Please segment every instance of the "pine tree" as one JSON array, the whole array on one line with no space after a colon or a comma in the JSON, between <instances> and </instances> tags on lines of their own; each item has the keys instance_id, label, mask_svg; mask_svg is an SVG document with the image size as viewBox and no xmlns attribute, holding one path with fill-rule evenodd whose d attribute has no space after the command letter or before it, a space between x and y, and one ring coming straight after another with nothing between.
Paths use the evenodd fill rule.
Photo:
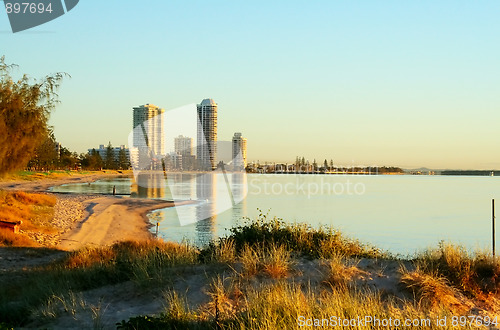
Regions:
<instances>
[{"instance_id":1,"label":"pine tree","mask_svg":"<svg viewBox=\"0 0 500 330\"><path fill-rule=\"evenodd\" d=\"M118 159L119 157L118 163L118 167L123 170L123 169L127 169L130 167L130 163L129 159L126 154L125 149L120 149Z\"/></svg>"},{"instance_id":2,"label":"pine tree","mask_svg":"<svg viewBox=\"0 0 500 330\"><path fill-rule=\"evenodd\" d=\"M113 147L112 146L110 141L106 149L106 158L104 166L107 169L116 169L116 164Z\"/></svg>"}]
</instances>

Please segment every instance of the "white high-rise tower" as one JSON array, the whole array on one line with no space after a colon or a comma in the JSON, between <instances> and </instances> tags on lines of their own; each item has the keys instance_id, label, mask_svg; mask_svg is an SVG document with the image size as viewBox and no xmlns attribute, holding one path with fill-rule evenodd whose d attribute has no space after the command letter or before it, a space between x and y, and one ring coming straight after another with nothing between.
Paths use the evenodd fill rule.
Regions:
<instances>
[{"instance_id":1,"label":"white high-rise tower","mask_svg":"<svg viewBox=\"0 0 500 330\"><path fill-rule=\"evenodd\" d=\"M133 108L133 126L134 130L133 141L133 147L138 149L139 158L149 158L147 159L140 159L140 163L144 163L151 160L156 162L156 166L160 165L159 161L165 154L164 122L163 117L164 109L158 107L152 104L147 104Z\"/></svg>"},{"instance_id":2,"label":"white high-rise tower","mask_svg":"<svg viewBox=\"0 0 500 330\"><path fill-rule=\"evenodd\" d=\"M247 162L247 139L243 137L241 133L235 133L232 139L232 151L233 165L235 169L242 169L246 168Z\"/></svg>"}]
</instances>

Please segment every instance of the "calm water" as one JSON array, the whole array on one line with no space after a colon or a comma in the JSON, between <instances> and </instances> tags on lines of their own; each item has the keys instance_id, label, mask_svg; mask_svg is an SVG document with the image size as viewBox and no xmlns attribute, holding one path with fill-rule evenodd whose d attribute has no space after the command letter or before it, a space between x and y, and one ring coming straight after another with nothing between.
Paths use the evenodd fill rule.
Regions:
<instances>
[{"instance_id":1,"label":"calm water","mask_svg":"<svg viewBox=\"0 0 500 330\"><path fill-rule=\"evenodd\" d=\"M198 176L191 174L169 175L168 182L160 177L139 179L139 185L133 184L132 179L104 180L91 184L77 184L54 187L53 191L82 193L91 192L111 193L114 185L117 192L141 197L197 201L195 205L160 210L150 213L151 222L160 222L160 235L165 239L179 241L185 239L197 245L204 245L210 240L226 233L229 228L243 223L243 217L255 218L259 213L259 209L290 222L305 222L314 227L330 225L346 234L395 253L407 254L429 247L435 247L441 239L465 245L470 248L491 248L491 198L500 199L500 177L432 176L382 176L290 175L229 174L225 177L218 175ZM141 188L143 184L153 188Z\"/></svg>"}]
</instances>

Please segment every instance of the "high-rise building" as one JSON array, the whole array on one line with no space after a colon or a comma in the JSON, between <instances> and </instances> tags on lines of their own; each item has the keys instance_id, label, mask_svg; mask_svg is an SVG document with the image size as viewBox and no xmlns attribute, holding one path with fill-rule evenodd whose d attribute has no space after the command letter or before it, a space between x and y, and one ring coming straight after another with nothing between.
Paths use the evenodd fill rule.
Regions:
<instances>
[{"instance_id":1,"label":"high-rise building","mask_svg":"<svg viewBox=\"0 0 500 330\"><path fill-rule=\"evenodd\" d=\"M184 135L180 135L174 139L174 149L176 153L181 155L184 156L191 156L192 154L193 141L192 138L183 136Z\"/></svg>"},{"instance_id":2,"label":"high-rise building","mask_svg":"<svg viewBox=\"0 0 500 330\"><path fill-rule=\"evenodd\" d=\"M174 143L175 153L181 156L181 169L186 170L191 170L196 168L196 164L195 157L193 154L193 139L191 138L180 135L174 139Z\"/></svg>"},{"instance_id":3,"label":"high-rise building","mask_svg":"<svg viewBox=\"0 0 500 330\"><path fill-rule=\"evenodd\" d=\"M217 112L218 107L213 99L204 99L201 103L197 105L197 115L198 119L197 136L197 156L200 168L203 170L215 170L217 166Z\"/></svg>"},{"instance_id":4,"label":"high-rise building","mask_svg":"<svg viewBox=\"0 0 500 330\"><path fill-rule=\"evenodd\" d=\"M133 126L134 130L133 137L133 148L137 148L140 163L145 164L151 161L157 164L153 166L158 166L160 160L165 153L165 149L163 117L164 109L158 107L152 104L147 104L133 108Z\"/></svg>"},{"instance_id":5,"label":"high-rise building","mask_svg":"<svg viewBox=\"0 0 500 330\"><path fill-rule=\"evenodd\" d=\"M247 139L243 137L241 133L235 133L232 139L232 147L233 167L236 169L244 169L247 164Z\"/></svg>"}]
</instances>

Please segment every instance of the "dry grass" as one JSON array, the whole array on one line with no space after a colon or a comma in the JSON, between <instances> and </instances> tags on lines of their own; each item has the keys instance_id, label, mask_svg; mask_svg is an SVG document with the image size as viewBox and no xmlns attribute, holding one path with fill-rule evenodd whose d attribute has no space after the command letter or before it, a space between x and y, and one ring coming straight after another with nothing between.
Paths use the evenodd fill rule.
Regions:
<instances>
[{"instance_id":1,"label":"dry grass","mask_svg":"<svg viewBox=\"0 0 500 330\"><path fill-rule=\"evenodd\" d=\"M245 246L240 253L239 259L242 265L242 270L241 275L246 276L253 276L260 273L273 278L283 278L288 276L293 267L294 263L291 257L291 253L285 246L272 243L268 246L255 246L245 245Z\"/></svg>"},{"instance_id":2,"label":"dry grass","mask_svg":"<svg viewBox=\"0 0 500 330\"><path fill-rule=\"evenodd\" d=\"M214 279L213 279L206 294L209 296L210 300L202 309L202 313L218 320L227 319L235 316L235 314L241 304L242 293L239 289L237 284L233 280L232 278L225 278L218 276Z\"/></svg>"},{"instance_id":3,"label":"dry grass","mask_svg":"<svg viewBox=\"0 0 500 330\"><path fill-rule=\"evenodd\" d=\"M292 268L293 263L291 259L291 252L282 245L271 244L270 246L262 249L258 252L260 262L262 271L266 274L272 278L280 278L287 277Z\"/></svg>"},{"instance_id":4,"label":"dry grass","mask_svg":"<svg viewBox=\"0 0 500 330\"><path fill-rule=\"evenodd\" d=\"M82 176L87 175L92 175L105 173L110 174L119 172L110 170L104 171L77 171L56 170L52 171L45 171L41 172L29 171L20 171L4 175L0 180L5 181L15 181L19 180L30 181L34 181L46 179L64 179L76 175ZM128 173L128 171L122 171L124 174Z\"/></svg>"},{"instance_id":5,"label":"dry grass","mask_svg":"<svg viewBox=\"0 0 500 330\"><path fill-rule=\"evenodd\" d=\"M484 252L479 252L471 253L463 247L447 243L441 242L438 249L433 250L429 250L417 257L415 261L419 268L426 273L432 275L436 274L446 278L456 288L470 297L481 297L490 292L497 293L500 286L500 263L489 254Z\"/></svg>"},{"instance_id":6,"label":"dry grass","mask_svg":"<svg viewBox=\"0 0 500 330\"><path fill-rule=\"evenodd\" d=\"M413 293L417 300L418 304L427 309L436 310L444 308L459 313L463 312L467 309L462 302L463 300L458 290L452 287L447 279L437 274L428 274L418 267L413 271L408 271L403 266L400 270L401 276L400 282L403 287Z\"/></svg>"},{"instance_id":7,"label":"dry grass","mask_svg":"<svg viewBox=\"0 0 500 330\"><path fill-rule=\"evenodd\" d=\"M324 283L336 288L347 289L352 280L359 275L366 272L362 271L354 265L346 265L346 260L342 256L336 255L329 259L322 262L327 267L327 274L325 278Z\"/></svg>"},{"instance_id":8,"label":"dry grass","mask_svg":"<svg viewBox=\"0 0 500 330\"><path fill-rule=\"evenodd\" d=\"M236 298L232 288L236 286L230 279L222 280L219 276L211 286L210 303L194 310L187 309L187 300L186 296L180 297L174 290L169 295L173 301L170 305L176 313L168 312L158 317L136 317L127 322L122 322L121 329L136 329L151 326L155 328L199 329L212 328L235 329L295 329L299 327L316 328L369 329L386 329L397 328L382 324L383 320L398 319L402 322L406 320L416 320L419 325L398 328L425 329L440 329L429 315L429 310L419 310L411 303L400 303L390 300L383 300L379 294L368 290L320 290L316 287L285 281L277 281L253 284L249 284L244 290L236 291L240 294ZM343 320L356 320L359 315L365 320L364 316L370 316L374 320L346 326L342 325ZM190 320L181 324L179 320ZM444 313L442 309L437 313ZM474 327L464 327L468 329Z\"/></svg>"},{"instance_id":9,"label":"dry grass","mask_svg":"<svg viewBox=\"0 0 500 330\"><path fill-rule=\"evenodd\" d=\"M234 262L236 258L236 253L234 240L230 239L219 240L216 244L214 244L211 250L211 254L207 261L211 262L226 263L226 264Z\"/></svg>"},{"instance_id":10,"label":"dry grass","mask_svg":"<svg viewBox=\"0 0 500 330\"><path fill-rule=\"evenodd\" d=\"M259 271L259 256L255 250L250 245L245 245L240 254L239 260L242 264L242 276L252 276L256 275Z\"/></svg>"},{"instance_id":11,"label":"dry grass","mask_svg":"<svg viewBox=\"0 0 500 330\"><path fill-rule=\"evenodd\" d=\"M0 228L0 246L17 247L21 246L24 247L35 247L39 246L36 242L32 241L29 237L23 234L14 234L11 230Z\"/></svg>"},{"instance_id":12,"label":"dry grass","mask_svg":"<svg viewBox=\"0 0 500 330\"><path fill-rule=\"evenodd\" d=\"M20 192L14 192L0 191L0 220L11 222L15 222L22 221L21 229L24 231L35 231L47 233L52 233L55 229L51 224L54 212L53 208L58 200L55 197L44 194L40 194ZM0 240L0 246L36 246L37 244L29 240L26 236L20 235L12 235L2 232L2 240Z\"/></svg>"},{"instance_id":13,"label":"dry grass","mask_svg":"<svg viewBox=\"0 0 500 330\"><path fill-rule=\"evenodd\" d=\"M71 252L67 258L63 262L62 267L66 269L84 268L100 266L106 266L113 265L117 263L123 263L139 265L144 263L156 265L171 265L185 263L196 263L198 251L194 248L185 244L170 242L166 242L159 240L139 241L126 241L117 243L110 247L86 248L77 251Z\"/></svg>"}]
</instances>

